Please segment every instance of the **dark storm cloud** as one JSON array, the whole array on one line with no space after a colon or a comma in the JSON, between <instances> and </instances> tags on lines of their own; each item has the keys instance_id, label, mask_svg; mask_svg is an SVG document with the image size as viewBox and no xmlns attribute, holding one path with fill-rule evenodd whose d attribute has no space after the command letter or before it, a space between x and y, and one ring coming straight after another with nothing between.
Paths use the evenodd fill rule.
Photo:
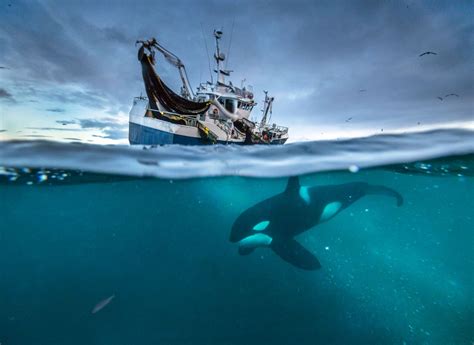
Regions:
<instances>
[{"instance_id":1,"label":"dark storm cloud","mask_svg":"<svg viewBox=\"0 0 474 345\"><path fill-rule=\"evenodd\" d=\"M1 14L0 43L5 49L0 50L0 60L22 74L34 88L44 82L53 82L59 85L79 85L83 90L70 93L60 91L46 95L58 103L77 103L88 107L106 109L111 104L118 109L128 109L132 97L143 91L140 68L136 56L135 40L154 36L184 61L193 84L210 79L201 29L202 22L209 48L213 48L211 28L224 28L223 50L227 55L232 22L236 20L227 67L235 71L231 79L237 86L244 77L253 85L257 100L261 99L261 91L268 88L275 97L274 116L280 123L341 124L349 117L354 117L347 126L362 127L368 124L381 123L394 127L420 122L442 122L472 119L474 96L472 72L474 26L469 15L471 8L470 2L438 2L345 1L209 1L205 2L157 1L122 2L115 4L85 0L63 2L46 0L37 2L17 2ZM178 84L177 72L157 54L157 68L167 82L176 88ZM461 98L441 103L436 96L457 92ZM425 51L435 51L438 55L418 56Z\"/></svg>"},{"instance_id":2,"label":"dark storm cloud","mask_svg":"<svg viewBox=\"0 0 474 345\"><path fill-rule=\"evenodd\" d=\"M10 93L6 90L2 88L0 88L0 100L2 99L10 101L14 101L14 99L11 93Z\"/></svg>"}]
</instances>

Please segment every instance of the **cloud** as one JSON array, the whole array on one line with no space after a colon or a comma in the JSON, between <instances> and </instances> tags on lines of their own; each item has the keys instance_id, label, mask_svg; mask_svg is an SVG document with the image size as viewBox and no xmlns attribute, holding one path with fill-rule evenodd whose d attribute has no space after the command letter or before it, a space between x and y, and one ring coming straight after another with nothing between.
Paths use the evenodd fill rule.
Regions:
<instances>
[{"instance_id":1,"label":"cloud","mask_svg":"<svg viewBox=\"0 0 474 345\"><path fill-rule=\"evenodd\" d=\"M115 140L125 139L128 138L128 129L107 129L103 130L104 135L93 135L94 137L110 139Z\"/></svg>"},{"instance_id":2,"label":"cloud","mask_svg":"<svg viewBox=\"0 0 474 345\"><path fill-rule=\"evenodd\" d=\"M51 136L42 135L36 134L30 134L26 135L22 135L22 137L40 138L51 138Z\"/></svg>"},{"instance_id":3,"label":"cloud","mask_svg":"<svg viewBox=\"0 0 474 345\"><path fill-rule=\"evenodd\" d=\"M71 120L56 120L55 122L64 126L71 125L77 125L81 128L57 127L26 127L26 129L38 131L53 131L76 132L88 133L94 137L115 140L127 139L128 135L128 127L127 122L119 118L105 117L100 118L87 118ZM97 130L102 134L92 134ZM71 138L63 138L67 140Z\"/></svg>"},{"instance_id":4,"label":"cloud","mask_svg":"<svg viewBox=\"0 0 474 345\"><path fill-rule=\"evenodd\" d=\"M100 130L104 135L92 135L95 137L117 140L124 139L128 137L128 128L127 123L123 122L116 118L100 118L98 119L91 118L87 119L79 119L78 122L82 129L93 129Z\"/></svg>"},{"instance_id":5,"label":"cloud","mask_svg":"<svg viewBox=\"0 0 474 345\"><path fill-rule=\"evenodd\" d=\"M228 68L234 71L230 79L238 86L245 77L253 87L256 99L261 103L264 89L274 96L273 119L280 124L295 127L301 124L338 126L351 116L358 120L350 126L401 127L420 121L426 123L471 120L474 100L474 84L472 79L473 43L471 38L474 31L469 1L439 1L431 5L421 2L410 3L408 7L402 2L321 2L306 0L293 2L278 0L270 2L244 0L238 3L193 2L177 0L163 12L161 2L147 1L123 2L112 11L108 2L98 2L86 7L82 2L61 2L56 0L30 1L17 0L11 10L0 13L1 63L18 72L13 75L6 71L4 81L16 87L8 87L18 100L19 96L53 102L56 109L70 104L112 113L112 109L129 109L133 97L144 91L140 67L136 57L135 40L156 36L160 43L179 56L186 66L192 84L209 79L206 52L200 28L203 22L208 48L213 48L212 28L224 27L223 49L228 58ZM161 55L157 54L157 70L166 82L177 90L179 86L179 73L167 64ZM84 128L101 130L118 128L116 123L95 122L83 122ZM155 22L163 23L158 30L143 19L143 13L153 13ZM463 97L441 103L435 96L456 93ZM230 51L228 51L232 22L236 18ZM419 57L426 50L436 51L439 55ZM252 114L259 115L257 107Z\"/></svg>"},{"instance_id":6,"label":"cloud","mask_svg":"<svg viewBox=\"0 0 474 345\"><path fill-rule=\"evenodd\" d=\"M0 100L3 99L8 101L13 102L15 101L11 93L10 93L6 90L2 88L0 88Z\"/></svg>"},{"instance_id":7,"label":"cloud","mask_svg":"<svg viewBox=\"0 0 474 345\"><path fill-rule=\"evenodd\" d=\"M82 128L93 129L118 128L123 127L123 124L120 124L117 120L110 118L105 118L99 119L90 118L86 119L79 119L78 122L79 124Z\"/></svg>"},{"instance_id":8,"label":"cloud","mask_svg":"<svg viewBox=\"0 0 474 345\"><path fill-rule=\"evenodd\" d=\"M49 108L45 110L49 112L61 113L65 112L65 109L59 108Z\"/></svg>"},{"instance_id":9,"label":"cloud","mask_svg":"<svg viewBox=\"0 0 474 345\"><path fill-rule=\"evenodd\" d=\"M55 122L62 125L71 125L76 124L76 121L74 120L56 120Z\"/></svg>"},{"instance_id":10,"label":"cloud","mask_svg":"<svg viewBox=\"0 0 474 345\"><path fill-rule=\"evenodd\" d=\"M26 127L26 129L38 130L43 131L81 131L81 129L75 128L69 128L51 127Z\"/></svg>"},{"instance_id":11,"label":"cloud","mask_svg":"<svg viewBox=\"0 0 474 345\"><path fill-rule=\"evenodd\" d=\"M0 133L5 132L7 132L7 130L1 129L0 128Z\"/></svg>"}]
</instances>

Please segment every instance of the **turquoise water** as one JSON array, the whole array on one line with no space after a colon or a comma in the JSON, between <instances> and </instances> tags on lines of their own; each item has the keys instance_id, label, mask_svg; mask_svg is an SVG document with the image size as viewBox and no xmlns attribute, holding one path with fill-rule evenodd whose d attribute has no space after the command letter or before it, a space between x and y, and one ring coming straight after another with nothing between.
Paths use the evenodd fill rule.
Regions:
<instances>
[{"instance_id":1,"label":"turquoise water","mask_svg":"<svg viewBox=\"0 0 474 345\"><path fill-rule=\"evenodd\" d=\"M237 245L229 241L230 231L235 220L246 208L285 190L288 177L266 178L231 176L183 179L155 178L94 173L65 168L57 158L62 170L7 168L0 175L0 268L0 341L2 345L21 344L470 344L474 341L473 256L474 202L473 156L458 157L446 156L433 160L360 169L321 171L300 176L301 185L321 186L360 181L392 188L403 196L404 204L398 208L393 199L383 195L366 195L331 219L298 236L297 240L318 257L322 267L314 271L301 270L284 261L268 248L258 248L248 256L239 256ZM114 294L111 302L95 314L91 312L98 302ZM288 220L295 215L288 211ZM5 164L6 154L0 160Z\"/></svg>"}]
</instances>

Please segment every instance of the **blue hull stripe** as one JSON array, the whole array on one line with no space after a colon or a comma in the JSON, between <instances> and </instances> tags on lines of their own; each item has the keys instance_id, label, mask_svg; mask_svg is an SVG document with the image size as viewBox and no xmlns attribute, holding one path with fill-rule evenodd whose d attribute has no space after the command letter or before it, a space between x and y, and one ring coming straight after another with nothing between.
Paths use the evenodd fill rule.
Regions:
<instances>
[{"instance_id":1,"label":"blue hull stripe","mask_svg":"<svg viewBox=\"0 0 474 345\"><path fill-rule=\"evenodd\" d=\"M205 141L200 138L191 137L179 135L156 129L129 122L129 141L131 145L163 145L170 144L193 145L209 145ZM243 142L236 142L218 141L217 144L243 144ZM279 140L277 141L273 141L272 144L282 144L287 140Z\"/></svg>"}]
</instances>

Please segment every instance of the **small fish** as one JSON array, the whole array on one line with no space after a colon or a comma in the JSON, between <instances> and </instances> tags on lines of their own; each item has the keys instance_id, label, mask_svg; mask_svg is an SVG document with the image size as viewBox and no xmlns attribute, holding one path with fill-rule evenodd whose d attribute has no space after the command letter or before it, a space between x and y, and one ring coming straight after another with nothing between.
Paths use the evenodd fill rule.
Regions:
<instances>
[{"instance_id":1,"label":"small fish","mask_svg":"<svg viewBox=\"0 0 474 345\"><path fill-rule=\"evenodd\" d=\"M98 312L104 308L115 298L115 294L114 294L109 297L97 303L93 309L92 309L91 313L94 314Z\"/></svg>"}]
</instances>

